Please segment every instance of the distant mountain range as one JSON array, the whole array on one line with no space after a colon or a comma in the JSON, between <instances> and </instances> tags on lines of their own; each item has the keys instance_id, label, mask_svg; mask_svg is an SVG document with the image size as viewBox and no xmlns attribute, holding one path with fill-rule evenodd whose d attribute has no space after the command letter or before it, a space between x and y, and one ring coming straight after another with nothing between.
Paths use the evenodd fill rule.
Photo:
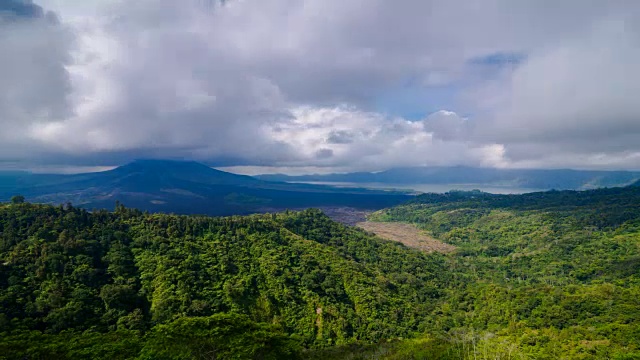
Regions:
<instances>
[{"instance_id":1,"label":"distant mountain range","mask_svg":"<svg viewBox=\"0 0 640 360\"><path fill-rule=\"evenodd\" d=\"M577 190L609 187L626 186L640 180L640 172L622 171L598 171L576 170L508 169L480 168L460 166L456 167L424 167L396 168L379 172L360 172L337 174L290 176L281 174L267 175L260 175L255 178L269 181L302 182L373 183L390 184L466 184L504 186L537 189Z\"/></svg>"},{"instance_id":2,"label":"distant mountain range","mask_svg":"<svg viewBox=\"0 0 640 360\"><path fill-rule=\"evenodd\" d=\"M361 189L343 189L325 186L266 181L248 176L234 174L216 170L196 162L157 160L139 160L109 171L71 175L37 174L25 172L0 172L0 201L8 201L13 195L20 194L26 197L27 201L54 204L70 202L75 205L87 208L113 208L117 200L127 206L155 212L169 212L189 214L228 215L310 207L343 206L367 209L377 209L397 204L410 199L407 194Z\"/></svg>"}]
</instances>

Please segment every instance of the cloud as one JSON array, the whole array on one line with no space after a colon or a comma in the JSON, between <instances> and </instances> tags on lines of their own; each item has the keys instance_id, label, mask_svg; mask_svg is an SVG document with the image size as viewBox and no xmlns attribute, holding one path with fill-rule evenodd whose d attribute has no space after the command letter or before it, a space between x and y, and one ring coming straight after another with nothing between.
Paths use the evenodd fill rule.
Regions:
<instances>
[{"instance_id":1,"label":"cloud","mask_svg":"<svg viewBox=\"0 0 640 360\"><path fill-rule=\"evenodd\" d=\"M38 5L29 2L0 0L0 12L13 14L0 22L0 45L4 50L0 57L0 82L0 137L4 142L0 158L72 165L115 165L139 157L191 158L222 166L259 166L293 168L375 169L414 165L553 166L604 167L609 159L613 167L640 167L637 144L640 109L632 96L638 92L640 4L626 1L565 1L551 5L536 1L489 0L484 2L349 0L297 1L289 0L177 1L173 0L105 1L41 0ZM59 23L52 20L41 7L59 12ZM389 94L404 94L412 101L400 102ZM428 114L412 122L402 114ZM383 106L393 101L399 106Z\"/></svg>"},{"instance_id":2,"label":"cloud","mask_svg":"<svg viewBox=\"0 0 640 360\"><path fill-rule=\"evenodd\" d=\"M332 130L328 135L326 139L326 142L330 144L349 144L353 142L354 140L355 134L352 133L348 131L342 130L338 131Z\"/></svg>"},{"instance_id":3,"label":"cloud","mask_svg":"<svg viewBox=\"0 0 640 360\"><path fill-rule=\"evenodd\" d=\"M466 137L467 121L454 112L443 110L441 110L426 117L423 121L425 130L429 131L437 138L446 141L458 141Z\"/></svg>"},{"instance_id":4,"label":"cloud","mask_svg":"<svg viewBox=\"0 0 640 360\"><path fill-rule=\"evenodd\" d=\"M317 159L325 159L333 157L333 149L323 148L316 151L316 155L315 155Z\"/></svg>"},{"instance_id":5,"label":"cloud","mask_svg":"<svg viewBox=\"0 0 640 360\"><path fill-rule=\"evenodd\" d=\"M53 14L46 15L42 8L30 2L1 0L0 5L0 78L0 151L4 159L31 157L40 152L47 151L37 144L32 144L28 134L28 127L33 124L50 122L67 118L73 113L67 98L71 90L69 76L66 67L71 62L70 51L73 41L72 34L57 23Z\"/></svg>"},{"instance_id":6,"label":"cloud","mask_svg":"<svg viewBox=\"0 0 640 360\"><path fill-rule=\"evenodd\" d=\"M283 151L282 145L270 141L262 135L263 127L275 121L285 121L289 115L280 90L265 77L247 72L233 63L215 41L218 36L215 15L167 2L142 2L114 9L120 15L114 19L105 18L102 25L82 34L80 40L85 46L85 52L70 69L75 87L78 91L74 98L76 114L60 121L32 126L31 133L34 138L70 154L87 151L98 153L144 152L156 157L190 157L205 159L230 157L260 161L264 154L276 155ZM69 139L64 134L83 134Z\"/></svg>"},{"instance_id":7,"label":"cloud","mask_svg":"<svg viewBox=\"0 0 640 360\"><path fill-rule=\"evenodd\" d=\"M461 164L467 165L504 166L503 162L504 148L495 144L476 144L448 137L465 121L452 112L440 111L429 116L423 121L410 121L400 118L386 117L374 112L365 112L352 107L317 108L313 107L301 107L293 111L294 118L285 125L280 124L272 129L271 137L297 150L298 158L274 162L273 166L284 167L296 167L335 168L341 170L378 170L390 167ZM326 141L337 134L348 134L349 141ZM449 120L451 124L442 121Z\"/></svg>"},{"instance_id":8,"label":"cloud","mask_svg":"<svg viewBox=\"0 0 640 360\"><path fill-rule=\"evenodd\" d=\"M630 15L615 20L607 19L595 24L592 30L584 36L565 42L562 46L551 48L533 55L513 72L498 89L496 97L500 100L491 105L491 113L484 119L476 121L475 134L480 141L496 141L506 145L508 155L513 161L538 160L540 166L546 157L557 159L557 153L564 154L567 164L583 158L583 166L591 163L601 165L602 161L593 160L599 157L620 159L621 155L640 151L640 105L634 95L640 92L640 29L632 20L636 18ZM635 157L628 157L630 165L640 166Z\"/></svg>"},{"instance_id":9,"label":"cloud","mask_svg":"<svg viewBox=\"0 0 640 360\"><path fill-rule=\"evenodd\" d=\"M15 20L27 18L28 19L40 18L44 17L44 13L41 7L37 5L33 4L33 2L29 0L0 0L0 15L6 19Z\"/></svg>"}]
</instances>

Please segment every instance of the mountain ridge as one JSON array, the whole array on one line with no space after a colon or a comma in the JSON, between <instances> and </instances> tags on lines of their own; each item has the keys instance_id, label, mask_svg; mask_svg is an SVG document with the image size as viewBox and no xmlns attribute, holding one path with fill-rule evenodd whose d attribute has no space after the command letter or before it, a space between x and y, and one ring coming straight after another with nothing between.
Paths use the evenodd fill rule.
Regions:
<instances>
[{"instance_id":1,"label":"mountain ridge","mask_svg":"<svg viewBox=\"0 0 640 360\"><path fill-rule=\"evenodd\" d=\"M526 188L535 188L543 190L557 189L562 190L572 190L619 186L626 186L636 181L640 181L640 172L628 171L583 170L563 169L504 169L455 166L453 167L413 167L395 168L378 172L363 172L304 175L294 176L279 174L268 174L255 176L259 179L270 181L311 182L340 182L363 183L402 184L467 184L516 186Z\"/></svg>"},{"instance_id":2,"label":"mountain ridge","mask_svg":"<svg viewBox=\"0 0 640 360\"><path fill-rule=\"evenodd\" d=\"M234 174L214 169L198 162L166 160L138 160L107 171L69 175L18 173L12 172L0 173L0 200L6 200L17 194L23 195L31 202L57 204L69 202L87 208L113 208L116 201L141 209L154 212L171 212L189 214L198 213L210 215L231 215L289 209L328 206L344 206L368 209L375 209L393 205L409 199L407 195L401 193L356 189L342 189L324 186L267 181L244 175Z\"/></svg>"}]
</instances>

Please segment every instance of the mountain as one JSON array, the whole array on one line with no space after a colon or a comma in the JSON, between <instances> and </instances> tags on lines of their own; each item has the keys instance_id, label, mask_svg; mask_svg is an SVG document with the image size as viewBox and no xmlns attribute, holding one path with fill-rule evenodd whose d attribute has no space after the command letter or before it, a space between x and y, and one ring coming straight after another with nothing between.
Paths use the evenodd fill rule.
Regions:
<instances>
[{"instance_id":1,"label":"mountain","mask_svg":"<svg viewBox=\"0 0 640 360\"><path fill-rule=\"evenodd\" d=\"M469 184L503 186L538 189L556 189L560 190L577 189L587 189L603 187L624 186L640 179L640 172L620 171L595 171L560 169L556 170L534 169L509 169L481 168L459 166L455 167L422 167L396 168L378 172L361 172L338 174L291 176L280 174L256 176L260 179L271 181L302 182L335 182L397 184Z\"/></svg>"},{"instance_id":2,"label":"mountain","mask_svg":"<svg viewBox=\"0 0 640 360\"><path fill-rule=\"evenodd\" d=\"M333 187L265 181L248 176L233 174L217 170L196 162L157 160L139 160L112 170L101 172L71 175L34 174L24 172L10 172L0 173L0 200L7 200L15 194L23 194L28 201L53 204L69 202L87 208L112 208L117 201L137 208L154 212L197 213L213 215L227 215L271 211L279 209L330 206L344 206L374 209L389 206L407 200L408 196L404 194L360 189L339 189Z\"/></svg>"}]
</instances>

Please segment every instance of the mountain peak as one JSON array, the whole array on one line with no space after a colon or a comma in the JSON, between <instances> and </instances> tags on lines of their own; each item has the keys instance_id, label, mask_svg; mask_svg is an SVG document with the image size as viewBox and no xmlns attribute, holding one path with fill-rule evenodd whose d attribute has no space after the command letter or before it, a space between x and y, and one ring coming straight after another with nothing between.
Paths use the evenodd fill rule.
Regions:
<instances>
[{"instance_id":1,"label":"mountain peak","mask_svg":"<svg viewBox=\"0 0 640 360\"><path fill-rule=\"evenodd\" d=\"M180 168L203 169L207 169L214 170L206 165L195 161L179 160L153 159L137 159L118 168L165 168L163 169L172 168Z\"/></svg>"},{"instance_id":2,"label":"mountain peak","mask_svg":"<svg viewBox=\"0 0 640 360\"><path fill-rule=\"evenodd\" d=\"M245 184L260 181L249 176L234 174L214 169L204 164L194 161L167 160L161 159L139 159L112 170L113 174L120 176L130 176L134 174L140 176L147 178L156 178L161 177L165 179L172 178L191 181L199 183L218 184Z\"/></svg>"}]
</instances>

